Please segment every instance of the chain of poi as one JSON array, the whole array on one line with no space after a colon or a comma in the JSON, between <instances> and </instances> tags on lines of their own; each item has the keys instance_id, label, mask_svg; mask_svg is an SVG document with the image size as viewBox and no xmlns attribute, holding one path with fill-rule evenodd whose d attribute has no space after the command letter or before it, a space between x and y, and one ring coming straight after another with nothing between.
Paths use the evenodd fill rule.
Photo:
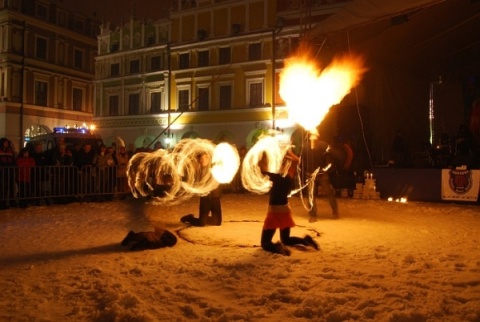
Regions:
<instances>
[{"instance_id":1,"label":"chain of poi","mask_svg":"<svg viewBox=\"0 0 480 322\"><path fill-rule=\"evenodd\" d=\"M150 153L141 152L136 154L130 159L127 169L128 184L135 198L150 196L152 204L175 204L192 197L194 195L205 195L218 187L220 183L226 183L231 181L239 167L239 158L237 150L227 143L222 143L217 146L212 141L205 139L183 139L177 143L173 150L169 151L161 149ZM201 166L198 156L206 154L211 161L209 166ZM155 196L156 187L166 187L161 196Z\"/></svg>"}]
</instances>

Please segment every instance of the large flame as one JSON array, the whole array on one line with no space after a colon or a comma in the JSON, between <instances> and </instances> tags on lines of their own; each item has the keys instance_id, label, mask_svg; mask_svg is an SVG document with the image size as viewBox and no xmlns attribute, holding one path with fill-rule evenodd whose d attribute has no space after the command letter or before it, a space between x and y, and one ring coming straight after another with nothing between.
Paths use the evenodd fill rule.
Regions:
<instances>
[{"instance_id":1,"label":"large flame","mask_svg":"<svg viewBox=\"0 0 480 322\"><path fill-rule=\"evenodd\" d=\"M362 57L345 56L334 59L331 64L321 71L316 65L314 61L310 59L308 55L304 55L287 59L285 67L280 76L279 94L286 103L289 116L293 121L299 124L305 129L309 131L314 131L317 126L323 121L331 106L339 103L350 91L354 87L358 84L365 70Z\"/></svg>"}]
</instances>

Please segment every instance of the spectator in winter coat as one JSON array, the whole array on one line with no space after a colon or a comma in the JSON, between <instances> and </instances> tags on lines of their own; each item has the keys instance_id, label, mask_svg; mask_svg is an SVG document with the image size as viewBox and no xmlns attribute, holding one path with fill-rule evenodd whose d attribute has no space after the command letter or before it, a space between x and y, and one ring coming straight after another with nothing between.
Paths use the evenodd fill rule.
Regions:
<instances>
[{"instance_id":1,"label":"spectator in winter coat","mask_svg":"<svg viewBox=\"0 0 480 322\"><path fill-rule=\"evenodd\" d=\"M74 159L74 164L79 171L79 182L75 183L75 187L79 187L82 191L77 191L81 197L86 197L87 200L91 198L95 191L95 183L94 179L95 173L93 170L94 160L95 155L90 144L85 144L83 148L77 152L73 153ZM86 194L86 196L83 195Z\"/></svg>"},{"instance_id":2,"label":"spectator in winter coat","mask_svg":"<svg viewBox=\"0 0 480 322\"><path fill-rule=\"evenodd\" d=\"M0 141L0 205L0 209L5 209L9 207L14 203L15 181L15 175L14 168L16 164L15 159L14 151L10 141L6 138L1 138Z\"/></svg>"},{"instance_id":3,"label":"spectator in winter coat","mask_svg":"<svg viewBox=\"0 0 480 322\"><path fill-rule=\"evenodd\" d=\"M35 166L35 161L29 154L29 150L26 148L22 148L16 160L17 170L17 177L16 177L19 190L19 204L21 208L26 208L30 200L32 189L32 180L31 178L32 170Z\"/></svg>"},{"instance_id":4,"label":"spectator in winter coat","mask_svg":"<svg viewBox=\"0 0 480 322\"><path fill-rule=\"evenodd\" d=\"M32 152L31 151L31 156L35 161L35 168L33 173L32 182L33 190L35 194L36 198L36 204L40 205L41 200L44 198L46 205L50 205L50 199L47 195L51 194L50 183L50 170L48 166L52 165L51 158L48 158L47 154L43 151L43 147L41 143L36 143Z\"/></svg>"},{"instance_id":5,"label":"spectator in winter coat","mask_svg":"<svg viewBox=\"0 0 480 322\"><path fill-rule=\"evenodd\" d=\"M308 183L308 187L309 201L311 201L311 208L309 211L309 221L313 222L317 221L317 204L316 199L318 187L321 187L322 191L326 196L329 202L333 218L338 220L339 214L339 209L336 197L336 192L330 180L330 172L333 171L333 166L334 160L329 151L329 146L327 142L319 140L318 136L311 136L308 140L308 146L304 148L300 163L303 175L307 176L304 180L311 179Z\"/></svg>"},{"instance_id":6,"label":"spectator in winter coat","mask_svg":"<svg viewBox=\"0 0 480 322\"><path fill-rule=\"evenodd\" d=\"M101 145L99 153L94 157L94 163L97 168L97 191L100 195L100 199L111 201L113 198L114 185L112 181L113 174L115 169L115 162L113 158L112 154L108 153L106 145Z\"/></svg>"},{"instance_id":7,"label":"spectator in winter coat","mask_svg":"<svg viewBox=\"0 0 480 322\"><path fill-rule=\"evenodd\" d=\"M53 161L54 165L56 165L54 173L55 180L58 184L53 187L57 196L59 196L59 203L66 203L73 200L74 186L77 173L76 169L73 165L73 158L71 153L67 149L65 144L60 144L57 149L53 155Z\"/></svg>"},{"instance_id":8,"label":"spectator in winter coat","mask_svg":"<svg viewBox=\"0 0 480 322\"><path fill-rule=\"evenodd\" d=\"M126 151L126 150L125 146L120 146L119 149L118 153L116 154L117 162L118 162L116 174L117 180L117 191L120 196L121 194L121 198L124 198L127 192L129 192L129 188L128 186L126 174L128 163L130 158Z\"/></svg>"}]
</instances>

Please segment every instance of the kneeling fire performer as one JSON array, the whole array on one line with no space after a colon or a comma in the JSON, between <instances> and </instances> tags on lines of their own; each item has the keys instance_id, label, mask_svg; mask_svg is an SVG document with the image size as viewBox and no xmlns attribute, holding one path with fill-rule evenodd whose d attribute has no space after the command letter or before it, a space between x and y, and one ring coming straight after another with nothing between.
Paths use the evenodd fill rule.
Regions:
<instances>
[{"instance_id":1,"label":"kneeling fire performer","mask_svg":"<svg viewBox=\"0 0 480 322\"><path fill-rule=\"evenodd\" d=\"M290 236L290 229L295 226L292 216L291 209L288 201L288 197L292 189L292 185L295 174L295 168L292 164L292 158L298 162L298 158L290 152L283 160L280 173L272 173L265 170L265 163L261 164L262 173L268 176L272 184L270 191L269 203L267 215L265 219L261 236L261 247L267 251L284 255L289 256L291 252L286 246L299 245L312 246L316 251L320 247L311 236L307 235L303 238ZM273 243L272 239L275 233L276 229L280 229L280 238L281 242ZM261 161L265 162L265 159Z\"/></svg>"}]
</instances>

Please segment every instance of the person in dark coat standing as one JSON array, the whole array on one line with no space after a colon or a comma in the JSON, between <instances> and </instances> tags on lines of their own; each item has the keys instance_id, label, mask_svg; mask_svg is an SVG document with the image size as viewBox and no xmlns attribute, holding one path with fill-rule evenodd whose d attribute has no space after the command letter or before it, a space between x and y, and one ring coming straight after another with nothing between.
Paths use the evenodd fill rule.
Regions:
<instances>
[{"instance_id":1,"label":"person in dark coat standing","mask_svg":"<svg viewBox=\"0 0 480 322\"><path fill-rule=\"evenodd\" d=\"M333 165L334 161L333 157L329 152L329 145L324 141L319 140L318 135L312 135L312 133L308 139L308 146L304 147L300 162L303 176L305 176L304 180L308 180L308 189L309 201L311 201L309 213L309 222L316 222L318 209L316 200L318 187L321 187L322 192L327 198L332 212L332 216L335 220L339 218L339 213L338 204L336 198L336 191L331 182L330 177L330 173L333 169ZM316 175L312 177L312 176L316 171Z\"/></svg>"},{"instance_id":2,"label":"person in dark coat standing","mask_svg":"<svg viewBox=\"0 0 480 322\"><path fill-rule=\"evenodd\" d=\"M16 160L17 167L17 174L16 178L19 190L19 206L22 208L26 208L29 202L32 195L32 171L35 166L35 161L29 154L29 150L26 148L22 148Z\"/></svg>"},{"instance_id":3,"label":"person in dark coat standing","mask_svg":"<svg viewBox=\"0 0 480 322\"><path fill-rule=\"evenodd\" d=\"M391 162L395 168L408 168L411 166L411 162L410 153L404 137L403 132L399 130L396 135L393 141L392 146L392 158Z\"/></svg>"},{"instance_id":4,"label":"person in dark coat standing","mask_svg":"<svg viewBox=\"0 0 480 322\"><path fill-rule=\"evenodd\" d=\"M53 155L53 164L56 166L53 174L55 179L54 180L57 184L53 186L56 195L60 203L65 203L73 201L74 185L77 172L75 167L73 167L73 157L70 151L66 149L66 145L63 143L58 146Z\"/></svg>"},{"instance_id":5,"label":"person in dark coat standing","mask_svg":"<svg viewBox=\"0 0 480 322\"><path fill-rule=\"evenodd\" d=\"M40 205L42 199L44 199L46 205L48 206L51 204L49 196L51 193L50 178L51 174L48 166L52 165L52 161L43 150L43 147L41 143L36 143L31 154L32 157L35 161L35 170L33 173L32 183L36 199L36 206Z\"/></svg>"},{"instance_id":6,"label":"person in dark coat standing","mask_svg":"<svg viewBox=\"0 0 480 322\"><path fill-rule=\"evenodd\" d=\"M14 199L15 187L15 168L16 164L14 151L10 141L6 138L1 138L0 141L0 205L0 209L6 209L15 203Z\"/></svg>"},{"instance_id":7,"label":"person in dark coat standing","mask_svg":"<svg viewBox=\"0 0 480 322\"><path fill-rule=\"evenodd\" d=\"M82 150L74 155L74 164L77 168L79 172L79 176L78 183L75 185L78 189L78 193L82 197L83 194L89 195L87 199L91 199L95 190L95 183L94 179L95 173L93 166L94 166L94 162L95 154L92 148L91 144L85 144Z\"/></svg>"}]
</instances>

